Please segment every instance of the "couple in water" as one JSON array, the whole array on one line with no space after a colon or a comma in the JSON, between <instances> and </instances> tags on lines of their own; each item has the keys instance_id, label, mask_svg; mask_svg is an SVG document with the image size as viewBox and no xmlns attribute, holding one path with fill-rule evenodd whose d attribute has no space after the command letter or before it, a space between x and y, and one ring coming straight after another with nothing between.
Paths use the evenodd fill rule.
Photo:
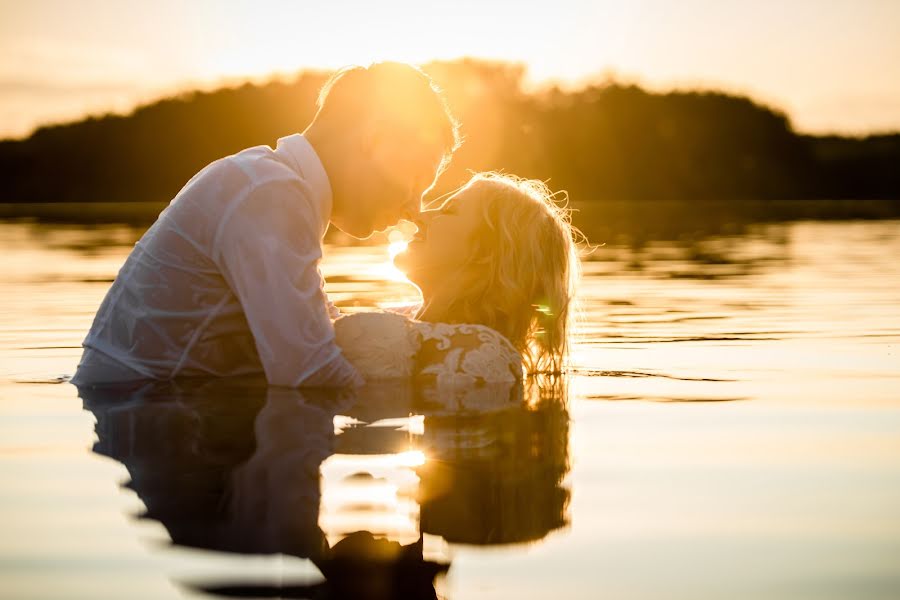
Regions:
<instances>
[{"instance_id":1,"label":"couple in water","mask_svg":"<svg viewBox=\"0 0 900 600\"><path fill-rule=\"evenodd\" d=\"M72 383L87 386L186 376L215 377L264 374L271 386L354 386L371 379L410 377L469 383L511 381L533 372L558 372L564 363L577 264L573 233L564 210L556 205L544 183L493 173L479 173L434 210L422 210L421 202L460 143L456 122L427 74L401 63L380 63L339 71L322 89L315 118L304 132L279 139L276 149L259 145L211 163L192 178L136 244L103 301L84 343L84 353ZM384 312L341 315L326 296L319 265L324 234L330 223L353 237L365 238L405 220L415 223L419 233L394 262L422 292L422 307L411 317Z\"/></svg>"}]
</instances>

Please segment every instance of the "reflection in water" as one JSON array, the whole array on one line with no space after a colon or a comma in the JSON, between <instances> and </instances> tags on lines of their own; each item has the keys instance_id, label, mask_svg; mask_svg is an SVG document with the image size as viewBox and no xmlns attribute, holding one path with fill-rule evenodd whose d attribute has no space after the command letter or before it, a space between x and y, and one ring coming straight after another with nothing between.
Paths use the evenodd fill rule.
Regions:
<instances>
[{"instance_id":1,"label":"reflection in water","mask_svg":"<svg viewBox=\"0 0 900 600\"><path fill-rule=\"evenodd\" d=\"M354 391L270 389L258 382L221 380L150 383L129 387L79 390L85 406L97 418L95 452L117 459L128 469L131 479L126 485L138 494L147 510L140 516L163 524L175 545L246 554L284 553L312 560L326 580L273 585L208 583L186 585L204 592L230 596L260 596L346 598L435 598L434 578L449 567L449 555L428 547L438 535L447 543L500 544L535 541L567 523L568 492L562 485L568 469L568 419L562 382L530 382L524 385L459 389L415 387L408 382L374 384Z\"/></svg>"},{"instance_id":2,"label":"reflection in water","mask_svg":"<svg viewBox=\"0 0 900 600\"><path fill-rule=\"evenodd\" d=\"M330 596L312 562L283 555L249 557L254 552L318 553L348 573L336 557L360 554L369 530L395 558L406 546L407 564L422 570L421 596L453 592L452 598L549 597L665 598L674 595L696 598L895 598L900 550L900 373L897 350L900 334L900 221L776 224L697 234L681 220L671 228L680 241L633 243L607 220L611 234L586 232L601 247L583 263L582 308L567 398L578 429L564 453L581 467L567 476L578 493L562 513L552 470L564 472L562 454L546 440L565 438L564 405L519 409L504 395L435 394L406 387L362 390L357 398L334 398L319 425L332 446L319 466L318 488L299 475L305 459L315 466L305 411L321 405L308 398L272 404L256 425L270 391L235 384L92 393L84 401L97 415L98 451L115 456L124 466L82 452L93 439L92 415L74 411L71 386L17 383L55 381L77 364L80 342L110 282L140 231L113 227L108 232L24 223L1 223L0 302L0 597L67 597L88 589L94 597L182 597L202 588L232 595ZM349 307L409 300L410 289L381 279L384 249L329 246L323 266L334 301ZM151 522L123 524L120 513L142 503L131 493L111 489L127 466ZM467 543L533 538L570 518L572 526L538 544L485 548ZM636 227L660 216L643 205L634 207ZM521 492L538 497L533 511L520 497L487 500ZM450 562L449 577L430 580L432 570ZM248 464L265 437L268 458ZM161 548L153 542L161 535L183 545ZM527 456L529 434L539 440L533 459ZM496 466L527 464L528 474ZM190 545L239 553L190 551ZM269 588L233 585L253 581Z\"/></svg>"},{"instance_id":3,"label":"reflection in water","mask_svg":"<svg viewBox=\"0 0 900 600\"><path fill-rule=\"evenodd\" d=\"M531 382L512 388L510 402L504 406L490 406L491 400L503 396L481 388L461 399L450 394L427 394L423 408L426 413L424 433L429 459L419 470L421 478L421 530L442 537L449 542L476 544L504 544L539 540L567 523L566 510L570 493L560 484L568 471L568 415L565 408L562 380L541 383Z\"/></svg>"}]
</instances>

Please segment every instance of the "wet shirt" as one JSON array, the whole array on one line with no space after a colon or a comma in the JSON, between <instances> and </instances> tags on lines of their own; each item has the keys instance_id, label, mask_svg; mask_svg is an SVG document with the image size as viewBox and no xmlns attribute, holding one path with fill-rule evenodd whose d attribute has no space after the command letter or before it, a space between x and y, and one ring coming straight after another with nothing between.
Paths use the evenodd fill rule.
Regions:
<instances>
[{"instance_id":1,"label":"wet shirt","mask_svg":"<svg viewBox=\"0 0 900 600\"><path fill-rule=\"evenodd\" d=\"M86 349L73 382L80 385L135 378L169 379L178 376L220 376L264 374L271 385L340 385L359 381L359 375L340 353L331 321L336 312L327 300L318 264L322 255L322 240L330 218L331 190L327 175L313 148L301 134L280 138L275 151L267 146L254 147L211 163L190 180L137 243L103 301L83 345Z\"/></svg>"}]
</instances>

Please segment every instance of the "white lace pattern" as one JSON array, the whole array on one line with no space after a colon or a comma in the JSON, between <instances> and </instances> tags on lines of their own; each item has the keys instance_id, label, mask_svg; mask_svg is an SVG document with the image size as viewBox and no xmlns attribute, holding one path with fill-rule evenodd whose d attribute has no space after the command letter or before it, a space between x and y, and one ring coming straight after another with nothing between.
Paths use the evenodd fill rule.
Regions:
<instances>
[{"instance_id":1,"label":"white lace pattern","mask_svg":"<svg viewBox=\"0 0 900 600\"><path fill-rule=\"evenodd\" d=\"M336 340L344 355L365 379L383 379L414 376L432 378L440 385L466 385L486 383L513 382L522 377L522 359L509 341L498 332L484 325L435 323L417 321L395 314L379 312L350 314L335 321Z\"/></svg>"}]
</instances>

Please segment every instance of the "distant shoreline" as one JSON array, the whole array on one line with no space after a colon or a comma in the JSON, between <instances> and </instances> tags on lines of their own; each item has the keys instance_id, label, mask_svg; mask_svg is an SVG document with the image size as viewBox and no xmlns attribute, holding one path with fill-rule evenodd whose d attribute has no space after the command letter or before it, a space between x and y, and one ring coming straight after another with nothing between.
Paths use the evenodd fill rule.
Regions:
<instances>
[{"instance_id":1,"label":"distant shoreline","mask_svg":"<svg viewBox=\"0 0 900 600\"><path fill-rule=\"evenodd\" d=\"M799 199L795 200L766 200L700 201L688 203L674 200L608 200L572 204L574 224L588 229L600 221L610 225L627 223L632 227L640 227L641 222L651 223L671 219L726 220L742 222L771 222L800 220L887 219L900 218L900 199ZM150 225L169 202L52 202L48 203L0 203L0 220L23 220L80 224L111 224Z\"/></svg>"},{"instance_id":2,"label":"distant shoreline","mask_svg":"<svg viewBox=\"0 0 900 600\"><path fill-rule=\"evenodd\" d=\"M610 200L651 199L680 201L687 206L669 212L674 215L696 214L697 201L711 202L717 212L723 206L753 207L753 199L776 200L787 198L900 199L900 132L861 138L804 135L794 131L786 114L748 97L702 89L660 93L609 81L574 91L552 88L531 94L524 85L522 66L508 63L463 60L431 63L424 68L441 88L462 129L463 142L431 192L431 198L451 192L469 180L472 172L498 170L544 181L554 190L566 190L572 199L611 207ZM329 74L303 71L296 79L177 95L139 107L127 116L98 116L67 124L40 128L24 141L0 141L0 201L43 202L154 202L173 198L187 181L211 162L303 129L314 118L317 97ZM118 208L91 212L104 219L147 220L147 211L138 208L138 215ZM79 210L42 208L43 218L57 218ZM5 213L27 216L27 210L6 208ZM831 208L811 212L829 219ZM791 204L786 212L790 214L800 206ZM860 205L853 204L852 213L861 212Z\"/></svg>"},{"instance_id":3,"label":"distant shoreline","mask_svg":"<svg viewBox=\"0 0 900 600\"><path fill-rule=\"evenodd\" d=\"M55 202L45 203L28 202L24 203L0 203L0 220L32 220L42 222L64 222L82 224L104 223L108 224L117 223L139 225L152 223L163 209L167 206L169 202Z\"/></svg>"}]
</instances>

